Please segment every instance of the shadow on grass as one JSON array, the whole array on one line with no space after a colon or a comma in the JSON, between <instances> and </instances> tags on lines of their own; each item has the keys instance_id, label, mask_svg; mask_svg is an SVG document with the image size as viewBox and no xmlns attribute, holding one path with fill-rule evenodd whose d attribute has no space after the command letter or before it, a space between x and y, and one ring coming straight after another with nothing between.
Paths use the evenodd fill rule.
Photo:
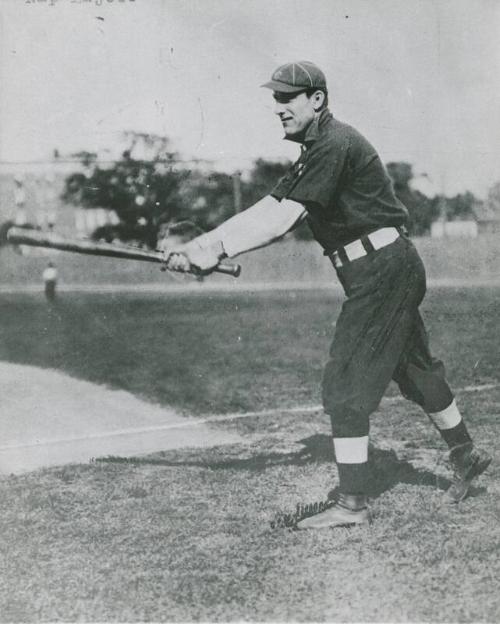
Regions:
<instances>
[{"instance_id":1,"label":"shadow on grass","mask_svg":"<svg viewBox=\"0 0 500 624\"><path fill-rule=\"evenodd\" d=\"M180 467L184 466L204 468L214 470L226 470L263 471L274 466L301 466L314 463L329 463L334 461L334 456L332 440L330 436L322 434L316 434L309 437L296 441L304 447L290 452L275 452L260 453L247 458L212 459L208 457L204 459L170 459L166 457L119 457L111 456L98 459L95 461L107 463L123 463L135 465L156 465L174 467ZM451 484L449 480L428 470L417 469L408 461L399 459L394 451L370 447L370 459L371 477L369 487L369 493L370 497L376 497L391 489L400 483L431 487L444 490Z\"/></svg>"}]
</instances>

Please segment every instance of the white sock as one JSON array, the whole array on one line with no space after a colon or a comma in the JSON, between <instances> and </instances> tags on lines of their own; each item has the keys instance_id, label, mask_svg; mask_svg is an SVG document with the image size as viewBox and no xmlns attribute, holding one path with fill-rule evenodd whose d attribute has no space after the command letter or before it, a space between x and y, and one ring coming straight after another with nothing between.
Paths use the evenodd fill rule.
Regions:
<instances>
[{"instance_id":1,"label":"white sock","mask_svg":"<svg viewBox=\"0 0 500 624\"><path fill-rule=\"evenodd\" d=\"M346 464L360 464L368 461L368 436L361 437L340 438L334 437L333 440L335 450L335 454L337 463Z\"/></svg>"},{"instance_id":2,"label":"white sock","mask_svg":"<svg viewBox=\"0 0 500 624\"><path fill-rule=\"evenodd\" d=\"M454 399L449 406L440 412L429 413L428 416L439 430L446 430L455 428L462 420L460 412Z\"/></svg>"}]
</instances>

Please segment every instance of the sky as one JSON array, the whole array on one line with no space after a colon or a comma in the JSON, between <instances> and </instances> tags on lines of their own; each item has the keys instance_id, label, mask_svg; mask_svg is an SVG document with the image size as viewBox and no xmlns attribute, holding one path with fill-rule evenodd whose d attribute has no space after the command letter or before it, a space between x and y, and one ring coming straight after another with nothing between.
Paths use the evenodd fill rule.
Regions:
<instances>
[{"instance_id":1,"label":"sky","mask_svg":"<svg viewBox=\"0 0 500 624\"><path fill-rule=\"evenodd\" d=\"M468 190L483 198L500 176L500 0L0 0L0 163L49 159L55 147L65 156L80 150L117 150L123 143L124 129L166 135L183 158L211 158L225 171L246 168L258 157L296 159L298 147L284 140L281 125L274 113L271 92L260 87L278 65L294 60L312 60L324 70L329 84L331 110L336 117L358 128L376 148L385 162L400 160L412 163L421 189L428 193L443 192L449 195Z\"/></svg>"}]
</instances>

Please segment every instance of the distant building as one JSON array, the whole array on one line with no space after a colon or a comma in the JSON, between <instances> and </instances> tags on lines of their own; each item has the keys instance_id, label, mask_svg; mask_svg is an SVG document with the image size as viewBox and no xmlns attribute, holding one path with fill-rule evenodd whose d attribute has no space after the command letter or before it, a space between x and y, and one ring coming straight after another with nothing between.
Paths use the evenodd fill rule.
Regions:
<instances>
[{"instance_id":1,"label":"distant building","mask_svg":"<svg viewBox=\"0 0 500 624\"><path fill-rule=\"evenodd\" d=\"M487 199L486 201L476 201L472 207L474 219L448 221L440 219L431 224L431 237L436 238L450 237L455 238L474 238L479 235L484 234L500 234L500 209L495 206L493 202Z\"/></svg>"},{"instance_id":2,"label":"distant building","mask_svg":"<svg viewBox=\"0 0 500 624\"><path fill-rule=\"evenodd\" d=\"M83 238L90 236L97 227L117 224L119 220L115 212L107 209L99 208L84 209L64 203L61 197L66 176L79 170L80 164L72 162L36 163L1 166L0 171L0 223L10 220L19 225L31 225L46 230L52 230L69 235L76 235Z\"/></svg>"},{"instance_id":3,"label":"distant building","mask_svg":"<svg viewBox=\"0 0 500 624\"><path fill-rule=\"evenodd\" d=\"M446 237L455 238L475 238L479 232L477 220L457 220L451 221L437 220L431 224L431 238L442 238Z\"/></svg>"}]
</instances>

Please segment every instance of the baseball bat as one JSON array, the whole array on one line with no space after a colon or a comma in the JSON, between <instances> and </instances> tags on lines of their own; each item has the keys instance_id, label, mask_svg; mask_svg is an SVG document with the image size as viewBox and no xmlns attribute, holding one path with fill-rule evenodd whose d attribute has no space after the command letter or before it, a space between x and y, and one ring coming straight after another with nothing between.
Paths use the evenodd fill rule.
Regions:
<instances>
[{"instance_id":1,"label":"baseball bat","mask_svg":"<svg viewBox=\"0 0 500 624\"><path fill-rule=\"evenodd\" d=\"M77 253L91 255L112 257L160 263L165 263L165 258L163 252L141 249L136 247L86 240L68 238L53 233L49 233L31 229L16 227L9 228L7 235L8 241L13 244L48 248ZM238 264L221 264L215 267L214 271L235 277L239 277L242 267Z\"/></svg>"}]
</instances>

